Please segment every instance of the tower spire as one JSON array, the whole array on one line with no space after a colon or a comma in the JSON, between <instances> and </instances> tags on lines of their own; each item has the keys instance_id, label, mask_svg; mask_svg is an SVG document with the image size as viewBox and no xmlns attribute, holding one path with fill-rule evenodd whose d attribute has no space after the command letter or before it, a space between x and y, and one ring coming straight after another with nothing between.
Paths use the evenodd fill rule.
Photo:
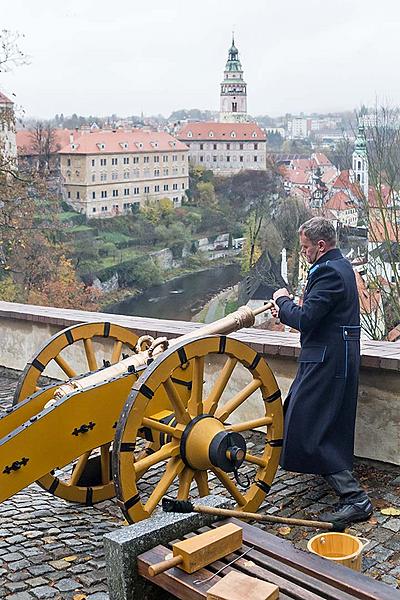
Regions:
<instances>
[{"instance_id":1,"label":"tower spire","mask_svg":"<svg viewBox=\"0 0 400 600\"><path fill-rule=\"evenodd\" d=\"M225 66L223 83L221 83L220 100L220 121L225 122L248 122L247 109L247 95L246 84L243 79L243 72L238 51L235 45L234 31L232 31L232 44L228 52L228 59Z\"/></svg>"}]
</instances>

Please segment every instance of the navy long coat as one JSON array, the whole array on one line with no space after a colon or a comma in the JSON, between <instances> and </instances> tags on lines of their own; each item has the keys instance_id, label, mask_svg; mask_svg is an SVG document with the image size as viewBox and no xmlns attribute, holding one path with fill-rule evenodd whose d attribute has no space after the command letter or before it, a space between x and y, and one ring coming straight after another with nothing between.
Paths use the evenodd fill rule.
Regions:
<instances>
[{"instance_id":1,"label":"navy long coat","mask_svg":"<svg viewBox=\"0 0 400 600\"><path fill-rule=\"evenodd\" d=\"M280 310L279 315L281 322L301 332L301 348L298 371L285 402L285 422L281 466L287 470L305 473L329 474L352 468L360 354L360 318L358 294L352 266L337 248L328 251L310 268L302 307L298 306L287 297L276 300Z\"/></svg>"}]
</instances>

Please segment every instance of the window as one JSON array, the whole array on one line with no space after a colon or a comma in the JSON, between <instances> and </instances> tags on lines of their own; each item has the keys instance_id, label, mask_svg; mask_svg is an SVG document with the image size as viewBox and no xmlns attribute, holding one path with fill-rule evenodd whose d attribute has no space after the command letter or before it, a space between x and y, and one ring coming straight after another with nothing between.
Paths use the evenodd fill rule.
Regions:
<instances>
[{"instance_id":1,"label":"window","mask_svg":"<svg viewBox=\"0 0 400 600\"><path fill-rule=\"evenodd\" d=\"M118 174L117 172L113 172L112 175L112 180L117 180L118 178Z\"/></svg>"},{"instance_id":2,"label":"window","mask_svg":"<svg viewBox=\"0 0 400 600\"><path fill-rule=\"evenodd\" d=\"M200 162L203 162L204 160L203 154L202 156L201 154L199 158Z\"/></svg>"},{"instance_id":3,"label":"window","mask_svg":"<svg viewBox=\"0 0 400 600\"><path fill-rule=\"evenodd\" d=\"M163 174L164 176L168 176L169 171L168 168L164 168L163 170Z\"/></svg>"},{"instance_id":4,"label":"window","mask_svg":"<svg viewBox=\"0 0 400 600\"><path fill-rule=\"evenodd\" d=\"M229 150L230 150L230 143L227 143L226 145L226 149Z\"/></svg>"},{"instance_id":5,"label":"window","mask_svg":"<svg viewBox=\"0 0 400 600\"><path fill-rule=\"evenodd\" d=\"M213 144L213 149L216 150L217 150L217 144Z\"/></svg>"},{"instance_id":6,"label":"window","mask_svg":"<svg viewBox=\"0 0 400 600\"><path fill-rule=\"evenodd\" d=\"M146 194L150 193L150 188L149 186L145 186L144 189L144 193Z\"/></svg>"},{"instance_id":7,"label":"window","mask_svg":"<svg viewBox=\"0 0 400 600\"><path fill-rule=\"evenodd\" d=\"M173 197L173 202L175 203L179 202L179 197Z\"/></svg>"},{"instance_id":8,"label":"window","mask_svg":"<svg viewBox=\"0 0 400 600\"><path fill-rule=\"evenodd\" d=\"M254 150L257 150L258 148L258 143L254 143Z\"/></svg>"},{"instance_id":9,"label":"window","mask_svg":"<svg viewBox=\"0 0 400 600\"><path fill-rule=\"evenodd\" d=\"M202 143L200 143L200 150L203 150L204 148L204 144Z\"/></svg>"},{"instance_id":10,"label":"window","mask_svg":"<svg viewBox=\"0 0 400 600\"><path fill-rule=\"evenodd\" d=\"M71 159L67 159L67 166L71 166Z\"/></svg>"},{"instance_id":11,"label":"window","mask_svg":"<svg viewBox=\"0 0 400 600\"><path fill-rule=\"evenodd\" d=\"M101 159L100 160L100 166L106 166L107 162L108 161L104 158L103 158Z\"/></svg>"},{"instance_id":12,"label":"window","mask_svg":"<svg viewBox=\"0 0 400 600\"><path fill-rule=\"evenodd\" d=\"M217 162L217 156L214 155L213 158L213 162Z\"/></svg>"},{"instance_id":13,"label":"window","mask_svg":"<svg viewBox=\"0 0 400 600\"><path fill-rule=\"evenodd\" d=\"M125 196L129 195L129 188L125 188L124 190L124 194Z\"/></svg>"},{"instance_id":14,"label":"window","mask_svg":"<svg viewBox=\"0 0 400 600\"><path fill-rule=\"evenodd\" d=\"M157 192L161 191L160 190L160 186L159 185L155 185L154 187L154 191Z\"/></svg>"},{"instance_id":15,"label":"window","mask_svg":"<svg viewBox=\"0 0 400 600\"><path fill-rule=\"evenodd\" d=\"M100 178L101 181L106 181L107 179L107 174L105 173L101 173Z\"/></svg>"},{"instance_id":16,"label":"window","mask_svg":"<svg viewBox=\"0 0 400 600\"><path fill-rule=\"evenodd\" d=\"M258 158L255 154L254 158L254 162L257 162L258 160Z\"/></svg>"},{"instance_id":17,"label":"window","mask_svg":"<svg viewBox=\"0 0 400 600\"><path fill-rule=\"evenodd\" d=\"M181 186L182 189L185 189L185 183L182 183Z\"/></svg>"},{"instance_id":18,"label":"window","mask_svg":"<svg viewBox=\"0 0 400 600\"><path fill-rule=\"evenodd\" d=\"M102 206L101 209L102 212L106 212L108 209L108 207L106 206Z\"/></svg>"},{"instance_id":19,"label":"window","mask_svg":"<svg viewBox=\"0 0 400 600\"><path fill-rule=\"evenodd\" d=\"M123 164L129 164L129 157L124 157L123 160Z\"/></svg>"},{"instance_id":20,"label":"window","mask_svg":"<svg viewBox=\"0 0 400 600\"><path fill-rule=\"evenodd\" d=\"M92 199L95 199L96 197L96 192L94 191L92 191Z\"/></svg>"},{"instance_id":21,"label":"window","mask_svg":"<svg viewBox=\"0 0 400 600\"><path fill-rule=\"evenodd\" d=\"M232 112L237 112L237 102L232 102Z\"/></svg>"},{"instance_id":22,"label":"window","mask_svg":"<svg viewBox=\"0 0 400 600\"><path fill-rule=\"evenodd\" d=\"M80 199L80 193L78 190L76 193L76 199Z\"/></svg>"},{"instance_id":23,"label":"window","mask_svg":"<svg viewBox=\"0 0 400 600\"><path fill-rule=\"evenodd\" d=\"M129 179L130 175L130 172L129 171L125 171L124 174L124 179Z\"/></svg>"},{"instance_id":24,"label":"window","mask_svg":"<svg viewBox=\"0 0 400 600\"><path fill-rule=\"evenodd\" d=\"M119 159L115 158L110 159L112 160L112 165L116 165L118 164L118 160Z\"/></svg>"},{"instance_id":25,"label":"window","mask_svg":"<svg viewBox=\"0 0 400 600\"><path fill-rule=\"evenodd\" d=\"M160 156L159 158L159 156L155 156L153 157L154 163L159 163Z\"/></svg>"},{"instance_id":26,"label":"window","mask_svg":"<svg viewBox=\"0 0 400 600\"><path fill-rule=\"evenodd\" d=\"M138 195L140 192L140 188L138 187L134 187L133 189L133 193L134 195Z\"/></svg>"},{"instance_id":27,"label":"window","mask_svg":"<svg viewBox=\"0 0 400 600\"><path fill-rule=\"evenodd\" d=\"M177 190L178 189L178 185L179 184L175 183L173 185L173 190Z\"/></svg>"},{"instance_id":28,"label":"window","mask_svg":"<svg viewBox=\"0 0 400 600\"><path fill-rule=\"evenodd\" d=\"M145 163L149 163L149 156L144 156L143 158L143 162Z\"/></svg>"},{"instance_id":29,"label":"window","mask_svg":"<svg viewBox=\"0 0 400 600\"><path fill-rule=\"evenodd\" d=\"M96 207L93 207L92 210L93 213L97 212L96 211Z\"/></svg>"},{"instance_id":30,"label":"window","mask_svg":"<svg viewBox=\"0 0 400 600\"><path fill-rule=\"evenodd\" d=\"M134 164L138 164L139 162L139 157L133 157L133 162Z\"/></svg>"},{"instance_id":31,"label":"window","mask_svg":"<svg viewBox=\"0 0 400 600\"><path fill-rule=\"evenodd\" d=\"M164 184L163 188L165 190L163 191L168 191L169 187L168 184Z\"/></svg>"},{"instance_id":32,"label":"window","mask_svg":"<svg viewBox=\"0 0 400 600\"><path fill-rule=\"evenodd\" d=\"M184 161L185 161L185 156L183 153L181 156L181 160Z\"/></svg>"},{"instance_id":33,"label":"window","mask_svg":"<svg viewBox=\"0 0 400 600\"><path fill-rule=\"evenodd\" d=\"M96 166L95 165L95 159L92 159L91 162L92 167Z\"/></svg>"},{"instance_id":34,"label":"window","mask_svg":"<svg viewBox=\"0 0 400 600\"><path fill-rule=\"evenodd\" d=\"M230 156L227 156L226 159L227 162L230 162Z\"/></svg>"},{"instance_id":35,"label":"window","mask_svg":"<svg viewBox=\"0 0 400 600\"><path fill-rule=\"evenodd\" d=\"M157 177L160 175L160 171L159 169L155 169L154 172L154 176Z\"/></svg>"},{"instance_id":36,"label":"window","mask_svg":"<svg viewBox=\"0 0 400 600\"><path fill-rule=\"evenodd\" d=\"M95 182L96 176L95 178L95 174L92 174L92 182Z\"/></svg>"},{"instance_id":37,"label":"window","mask_svg":"<svg viewBox=\"0 0 400 600\"><path fill-rule=\"evenodd\" d=\"M139 169L134 169L133 172L133 176L134 178L138 178L140 176L140 172Z\"/></svg>"},{"instance_id":38,"label":"window","mask_svg":"<svg viewBox=\"0 0 400 600\"><path fill-rule=\"evenodd\" d=\"M163 155L163 160L164 164L166 162L168 162L168 157L169 159L168 155Z\"/></svg>"},{"instance_id":39,"label":"window","mask_svg":"<svg viewBox=\"0 0 400 600\"><path fill-rule=\"evenodd\" d=\"M68 198L71 198L71 193L72 192L68 191Z\"/></svg>"},{"instance_id":40,"label":"window","mask_svg":"<svg viewBox=\"0 0 400 600\"><path fill-rule=\"evenodd\" d=\"M244 146L243 143L240 143L239 145L239 149L242 150L243 150Z\"/></svg>"},{"instance_id":41,"label":"window","mask_svg":"<svg viewBox=\"0 0 400 600\"><path fill-rule=\"evenodd\" d=\"M243 155L239 156L239 162L243 162L243 156L241 156Z\"/></svg>"},{"instance_id":42,"label":"window","mask_svg":"<svg viewBox=\"0 0 400 600\"><path fill-rule=\"evenodd\" d=\"M178 158L178 156L176 155L172 155L172 160L173 162L177 162Z\"/></svg>"},{"instance_id":43,"label":"window","mask_svg":"<svg viewBox=\"0 0 400 600\"><path fill-rule=\"evenodd\" d=\"M101 198L107 198L107 191L105 190L106 191L101 191Z\"/></svg>"},{"instance_id":44,"label":"window","mask_svg":"<svg viewBox=\"0 0 400 600\"><path fill-rule=\"evenodd\" d=\"M124 203L123 205L123 209L126 210L128 210L130 208L131 204L129 203Z\"/></svg>"}]
</instances>

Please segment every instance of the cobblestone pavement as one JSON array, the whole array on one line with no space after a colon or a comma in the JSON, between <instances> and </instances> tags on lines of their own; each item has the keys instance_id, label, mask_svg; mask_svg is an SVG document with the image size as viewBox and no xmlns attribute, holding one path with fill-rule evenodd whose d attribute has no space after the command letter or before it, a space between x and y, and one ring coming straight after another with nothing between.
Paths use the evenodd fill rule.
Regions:
<instances>
[{"instance_id":1,"label":"cobblestone pavement","mask_svg":"<svg viewBox=\"0 0 400 600\"><path fill-rule=\"evenodd\" d=\"M0 505L0 597L9 600L59 599L66 600L108 600L102 536L122 525L124 521L114 501L108 501L89 507L73 505L50 495L34 484ZM363 558L363 572L394 587L400 585L400 516L384 516L380 511L386 507L400 507L400 470L359 460L355 472L373 500L376 510L370 521L351 528L348 532L370 539ZM270 514L294 517L314 516L336 501L322 479L311 475L300 475L279 471L267 500L260 509ZM292 541L298 548L305 549L308 539L316 533L310 529L261 526L269 531ZM16 381L0 375L0 414L10 403ZM142 485L150 490L153 485L154 471ZM226 494L218 482L211 486L213 493ZM254 436L248 442L257 446L261 440Z\"/></svg>"}]
</instances>

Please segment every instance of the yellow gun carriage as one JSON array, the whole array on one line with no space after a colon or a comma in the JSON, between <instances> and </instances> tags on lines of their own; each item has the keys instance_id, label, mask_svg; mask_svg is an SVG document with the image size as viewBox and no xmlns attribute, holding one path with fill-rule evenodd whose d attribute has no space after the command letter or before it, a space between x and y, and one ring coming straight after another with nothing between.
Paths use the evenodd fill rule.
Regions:
<instances>
[{"instance_id":1,"label":"yellow gun carriage","mask_svg":"<svg viewBox=\"0 0 400 600\"><path fill-rule=\"evenodd\" d=\"M216 478L235 500L239 509L255 512L268 492L277 469L282 441L282 408L281 395L275 378L263 357L247 345L228 335L241 328L253 326L256 314L267 309L267 305L253 312L246 306L218 321L175 339L139 337L133 332L113 323L89 323L72 326L58 333L43 345L27 365L16 390L13 407L0 419L0 501L5 500L35 481L45 490L65 500L90 505L116 496L127 522L135 522L150 516L167 491L176 484L176 498L185 499L192 495L204 496L210 493L210 477ZM63 371L66 381L44 380L54 362ZM79 346L89 371L83 374L71 357ZM248 437L254 429L261 431L262 443L257 452ZM239 416L246 404L251 417L244 420ZM108 358L104 360L104 350L98 340L107 342ZM247 483L243 486L243 470ZM102 367L98 358L102 352Z\"/></svg>"}]
</instances>

